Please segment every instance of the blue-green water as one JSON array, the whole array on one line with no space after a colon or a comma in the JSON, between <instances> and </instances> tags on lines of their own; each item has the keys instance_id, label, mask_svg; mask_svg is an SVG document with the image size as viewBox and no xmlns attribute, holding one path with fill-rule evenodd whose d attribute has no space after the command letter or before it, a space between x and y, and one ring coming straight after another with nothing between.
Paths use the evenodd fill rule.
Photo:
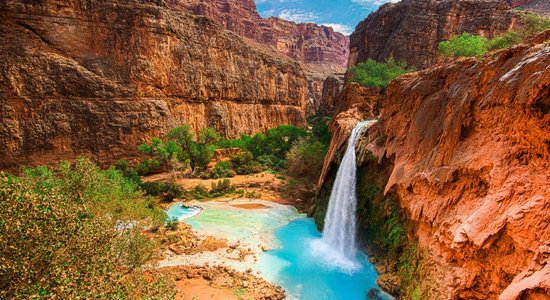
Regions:
<instances>
[{"instance_id":1,"label":"blue-green water","mask_svg":"<svg viewBox=\"0 0 550 300\"><path fill-rule=\"evenodd\" d=\"M260 271L266 279L282 286L286 291L289 298L308 300L321 299L365 299L368 291L372 288L377 288L375 281L378 275L364 254L357 253L357 264L353 270L346 267L342 268L334 263L334 258L330 255L324 256L322 251L318 251L317 244L321 239L321 235L317 230L312 218L299 218L278 229L275 233L275 238L280 242L280 249L273 250L260 254L258 262L254 269Z\"/></svg>"},{"instance_id":2,"label":"blue-green water","mask_svg":"<svg viewBox=\"0 0 550 300\"><path fill-rule=\"evenodd\" d=\"M175 219L182 221L186 219L190 218L196 215L201 212L202 209L199 207L187 207L180 203L176 203L176 204L170 206L170 207L167 212L167 215L170 220Z\"/></svg>"},{"instance_id":3,"label":"blue-green water","mask_svg":"<svg viewBox=\"0 0 550 300\"><path fill-rule=\"evenodd\" d=\"M350 261L342 260L340 255L324 244L320 234L317 230L314 221L299 214L293 207L273 204L266 209L252 210L241 209L230 207L226 204L209 202L200 204L203 209L200 213L182 220L200 232L230 239L274 245L272 250L258 253L258 261L251 266L254 271L258 271L263 278L279 285L285 289L288 299L319 300L343 299L347 300L360 299L365 299L369 290L377 287L375 282L378 275L364 254L357 252L356 260ZM180 207L168 210L169 217L181 218L182 214L187 216L189 212Z\"/></svg>"}]
</instances>

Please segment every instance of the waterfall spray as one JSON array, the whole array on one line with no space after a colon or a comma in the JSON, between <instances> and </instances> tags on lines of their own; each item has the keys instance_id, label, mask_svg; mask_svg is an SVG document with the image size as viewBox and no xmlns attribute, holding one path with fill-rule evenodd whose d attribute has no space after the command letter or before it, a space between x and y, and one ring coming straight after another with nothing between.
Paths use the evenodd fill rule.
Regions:
<instances>
[{"instance_id":1,"label":"waterfall spray","mask_svg":"<svg viewBox=\"0 0 550 300\"><path fill-rule=\"evenodd\" d=\"M322 242L333 250L337 256L337 260L352 263L356 261L356 208L357 204L356 193L356 159L355 148L357 140L362 129L367 125L376 121L365 121L357 124L353 130L349 138L347 148L338 170L331 194L325 220L325 224L323 232Z\"/></svg>"}]
</instances>

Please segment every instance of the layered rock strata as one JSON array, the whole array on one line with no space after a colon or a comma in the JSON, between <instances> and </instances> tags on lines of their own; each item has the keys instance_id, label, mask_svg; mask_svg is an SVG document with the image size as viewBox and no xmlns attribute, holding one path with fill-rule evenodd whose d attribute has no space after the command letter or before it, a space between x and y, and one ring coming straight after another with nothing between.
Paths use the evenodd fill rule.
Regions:
<instances>
[{"instance_id":1,"label":"layered rock strata","mask_svg":"<svg viewBox=\"0 0 550 300\"><path fill-rule=\"evenodd\" d=\"M33 1L10 0L0 3L0 104L0 168L13 168L20 164L52 163L57 160L83 155L93 156L98 162L111 162L120 158L128 158L136 155L136 147L154 135L161 135L169 129L185 123L193 128L214 127L227 137L264 130L280 124L304 125L307 90L307 78L299 65L286 59L277 58L248 44L241 37L229 32L208 18L179 12L164 6L163 1L127 1L107 0L70 2L57 0Z\"/></svg>"},{"instance_id":2,"label":"layered rock strata","mask_svg":"<svg viewBox=\"0 0 550 300\"><path fill-rule=\"evenodd\" d=\"M353 66L368 59L383 61L392 55L398 61L403 61L418 70L432 66L437 63L437 51L439 42L446 40L454 35L466 32L480 35L490 38L505 33L514 26L518 18L518 13L511 9L509 5L501 0L404 0L397 3L390 3L383 5L359 24L350 38L350 53L349 66Z\"/></svg>"},{"instance_id":3,"label":"layered rock strata","mask_svg":"<svg viewBox=\"0 0 550 300\"><path fill-rule=\"evenodd\" d=\"M403 281L401 293L427 299L545 299L550 297L550 226L550 106L550 30L531 40L537 43L521 45L487 55L483 60L465 59L401 77L392 81L384 95L364 97L364 101L351 100L351 107L342 106L332 126L334 136L323 174L330 174L321 181L321 190L330 188L331 177L336 167L339 150L353 126L342 126L371 116L356 113L356 106L380 104L381 116L377 124L368 131L359 150L362 155L359 204L360 218L367 228L374 219L391 228L405 228L406 234L393 251L405 248L414 250L400 254L398 273ZM395 212L369 210L377 205L376 201L395 201L395 205L381 206ZM374 255L394 261L386 252L380 251ZM371 234L362 231L362 237Z\"/></svg>"},{"instance_id":4,"label":"layered rock strata","mask_svg":"<svg viewBox=\"0 0 550 300\"><path fill-rule=\"evenodd\" d=\"M346 67L349 53L349 41L347 37L327 26L321 26L311 23L296 23L275 17L263 18L258 14L254 0L212 0L208 1L196 0L167 0L168 5L173 8L188 11L198 15L204 15L223 25L227 29L240 35L251 39L263 45L267 45L281 53L315 68L323 70L323 73L330 73L341 70Z\"/></svg>"}]
</instances>

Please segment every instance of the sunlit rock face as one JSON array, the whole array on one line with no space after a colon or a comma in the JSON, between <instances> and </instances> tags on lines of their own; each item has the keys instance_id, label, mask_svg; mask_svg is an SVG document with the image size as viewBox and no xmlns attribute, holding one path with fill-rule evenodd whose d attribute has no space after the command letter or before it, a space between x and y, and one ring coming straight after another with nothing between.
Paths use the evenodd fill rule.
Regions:
<instances>
[{"instance_id":1,"label":"sunlit rock face","mask_svg":"<svg viewBox=\"0 0 550 300\"><path fill-rule=\"evenodd\" d=\"M380 190L393 194L407 221L408 239L417 244L419 271L422 275L422 291L428 293L428 299L525 299L546 299L550 293L549 275L550 265L550 229L547 224L550 217L550 95L550 30L531 39L529 43L490 54L483 60L473 58L460 60L403 76L393 81L383 95L365 94L362 103L357 100L357 93L349 94L342 103L332 125L334 135L323 174L336 167L338 154L352 127L348 125L373 116L370 110L358 111L359 106L380 106L381 119L368 131L368 139L358 151L373 153L369 172L388 171Z\"/></svg>"},{"instance_id":2,"label":"sunlit rock face","mask_svg":"<svg viewBox=\"0 0 550 300\"><path fill-rule=\"evenodd\" d=\"M98 162L111 162L120 158L131 158L136 155L137 145L176 126L187 123L195 130L209 126L218 129L223 135L231 137L263 130L282 124L305 125L305 110L308 90L306 75L297 63L254 46L207 18L173 10L160 1L61 1L55 0L33 1L11 0L0 3L0 120L0 168L13 168L21 164L41 164L82 155L93 156Z\"/></svg>"},{"instance_id":3,"label":"sunlit rock face","mask_svg":"<svg viewBox=\"0 0 550 300\"><path fill-rule=\"evenodd\" d=\"M169 6L176 9L185 10L195 14L206 16L221 24L229 30L276 50L281 53L315 68L324 70L330 73L346 67L349 51L349 38L329 27L308 23L300 24L274 17L263 18L258 14L254 0L212 0L208 1L196 0L166 0Z\"/></svg>"},{"instance_id":4,"label":"sunlit rock face","mask_svg":"<svg viewBox=\"0 0 550 300\"><path fill-rule=\"evenodd\" d=\"M358 25L350 38L350 53L349 66L353 66L368 59L382 61L392 56L398 61L403 61L417 70L432 66L437 62L437 50L439 42L449 39L453 35L465 32L476 34L491 38L506 32L517 22L517 12L513 11L507 3L501 0L441 0L404 0L400 2L385 4Z\"/></svg>"}]
</instances>

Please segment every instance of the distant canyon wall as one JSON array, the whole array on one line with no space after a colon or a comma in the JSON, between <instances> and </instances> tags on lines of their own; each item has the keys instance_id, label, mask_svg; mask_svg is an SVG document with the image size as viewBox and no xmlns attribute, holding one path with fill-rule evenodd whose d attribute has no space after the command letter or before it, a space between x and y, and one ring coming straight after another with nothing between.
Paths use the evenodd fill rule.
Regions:
<instances>
[{"instance_id":1,"label":"distant canyon wall","mask_svg":"<svg viewBox=\"0 0 550 300\"><path fill-rule=\"evenodd\" d=\"M264 45L298 61L307 64L311 68L327 73L340 72L347 66L349 51L349 39L341 33L334 31L331 27L321 26L311 23L297 23L275 17L263 18L258 14L254 0L212 0L208 1L198 0L167 0L168 5L175 9L185 10L198 15L204 15L223 25L226 29Z\"/></svg>"},{"instance_id":2,"label":"distant canyon wall","mask_svg":"<svg viewBox=\"0 0 550 300\"><path fill-rule=\"evenodd\" d=\"M404 0L400 2L384 4L375 12L371 14L357 26L350 38L350 53L349 66L353 66L368 59L383 61L392 55L397 61L403 61L418 70L432 66L438 63L437 57L438 43L455 35L466 32L480 35L490 38L505 33L514 26L519 16L509 5L502 0Z\"/></svg>"},{"instance_id":3,"label":"distant canyon wall","mask_svg":"<svg viewBox=\"0 0 550 300\"><path fill-rule=\"evenodd\" d=\"M87 154L102 163L136 156L136 147L154 135L161 135L171 128L186 123L196 130L207 126L216 128L228 138L264 130L280 124L304 125L309 83L302 67L297 63L252 46L242 38L227 31L210 19L173 10L159 1L78 0L74 1L49 0L39 1L8 0L0 3L0 120L0 168L13 168L21 164L51 163L58 160Z\"/></svg>"}]
</instances>

